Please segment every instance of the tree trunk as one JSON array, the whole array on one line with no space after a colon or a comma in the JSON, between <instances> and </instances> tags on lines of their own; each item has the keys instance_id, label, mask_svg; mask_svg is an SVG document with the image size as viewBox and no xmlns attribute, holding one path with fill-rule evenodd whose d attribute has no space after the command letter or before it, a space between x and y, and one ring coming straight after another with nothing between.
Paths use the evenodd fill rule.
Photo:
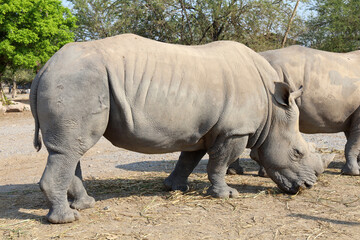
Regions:
<instances>
[{"instance_id":1,"label":"tree trunk","mask_svg":"<svg viewBox=\"0 0 360 240\"><path fill-rule=\"evenodd\" d=\"M6 103L4 95L5 96L3 89L2 85L3 86L2 82L1 81L0 84L0 91L1 101L5 106Z\"/></svg>"},{"instance_id":2,"label":"tree trunk","mask_svg":"<svg viewBox=\"0 0 360 240\"><path fill-rule=\"evenodd\" d=\"M297 0L297 1L291 16L289 20L289 21L286 32L285 33L283 38L281 47L284 48L285 46L285 45L289 31L290 31L291 25L296 13L297 8L299 4L300 0Z\"/></svg>"},{"instance_id":3,"label":"tree trunk","mask_svg":"<svg viewBox=\"0 0 360 240\"><path fill-rule=\"evenodd\" d=\"M12 99L15 99L16 98L17 88L16 80L13 81L12 94Z\"/></svg>"}]
</instances>

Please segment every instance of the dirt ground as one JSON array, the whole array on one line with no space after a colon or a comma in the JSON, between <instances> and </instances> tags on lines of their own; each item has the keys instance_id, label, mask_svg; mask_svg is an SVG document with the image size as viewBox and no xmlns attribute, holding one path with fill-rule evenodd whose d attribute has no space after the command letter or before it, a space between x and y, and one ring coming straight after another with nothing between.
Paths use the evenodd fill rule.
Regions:
<instances>
[{"instance_id":1,"label":"dirt ground","mask_svg":"<svg viewBox=\"0 0 360 240\"><path fill-rule=\"evenodd\" d=\"M0 115L0 238L5 239L224 239L360 239L360 177L355 177L340 175L340 170L344 162L343 151L339 149L322 149L326 152L334 152L338 155L313 188L301 192L294 196L283 194L270 179L257 177L257 165L244 154L243 164L246 170L245 175L227 176L226 181L240 192L240 197L233 199L215 199L204 195L209 184L205 170L207 161L207 157L202 161L190 177L191 190L187 193L164 191L162 181L172 171L179 153L156 155L144 155L113 147L107 140L101 139L82 159L82 164L86 187L90 195L97 200L95 208L82 210L80 220L70 224L53 225L48 223L45 217L48 208L44 196L37 185L46 163L47 151L43 149L37 153L32 146L32 141L34 129L32 117L30 112ZM330 142L332 137L327 136L327 141L321 140L322 144Z\"/></svg>"}]
</instances>

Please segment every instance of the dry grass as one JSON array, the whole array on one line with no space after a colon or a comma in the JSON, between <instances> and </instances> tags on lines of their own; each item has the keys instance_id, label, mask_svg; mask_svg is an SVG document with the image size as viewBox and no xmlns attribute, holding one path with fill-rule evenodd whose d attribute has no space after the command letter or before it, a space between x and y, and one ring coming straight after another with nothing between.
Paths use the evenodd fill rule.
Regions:
<instances>
[{"instance_id":1,"label":"dry grass","mask_svg":"<svg viewBox=\"0 0 360 240\"><path fill-rule=\"evenodd\" d=\"M94 208L80 211L81 219L71 224L55 225L49 224L45 217L47 213L47 204L37 184L18 184L25 173L40 177L46 156L41 155L21 156L14 156L2 162L1 170L7 166L17 164L10 169L12 175L3 170L4 177L0 178L6 184L11 182L15 185L0 188L0 239L157 239L316 239L357 239L360 235L360 178L341 175L340 171L344 162L343 151L322 148L317 150L323 154L335 153L336 157L312 189L298 192L295 196L282 193L270 179L257 177L257 164L248 159L244 159L245 175L226 176L226 180L230 186L236 188L241 195L235 199L215 199L205 195L209 184L205 171L190 175L190 191L185 193L177 191L171 192L164 191L163 180L169 175L160 169L155 172L145 172L129 171L126 175L104 174L86 179L85 184L89 194L97 200ZM94 150L88 154L89 158L98 152ZM93 161L105 161L100 157L91 159ZM3 121L14 121L10 118ZM106 151L102 149L100 155ZM21 174L16 173L21 170Z\"/></svg>"}]
</instances>

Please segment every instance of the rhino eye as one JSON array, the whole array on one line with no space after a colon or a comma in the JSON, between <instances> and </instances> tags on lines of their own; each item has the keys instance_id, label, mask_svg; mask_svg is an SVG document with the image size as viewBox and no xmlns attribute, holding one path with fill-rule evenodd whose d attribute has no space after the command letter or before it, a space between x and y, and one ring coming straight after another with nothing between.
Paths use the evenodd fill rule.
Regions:
<instances>
[{"instance_id":1,"label":"rhino eye","mask_svg":"<svg viewBox=\"0 0 360 240\"><path fill-rule=\"evenodd\" d=\"M298 158L301 158L303 155L303 153L298 149L293 149L294 156Z\"/></svg>"}]
</instances>

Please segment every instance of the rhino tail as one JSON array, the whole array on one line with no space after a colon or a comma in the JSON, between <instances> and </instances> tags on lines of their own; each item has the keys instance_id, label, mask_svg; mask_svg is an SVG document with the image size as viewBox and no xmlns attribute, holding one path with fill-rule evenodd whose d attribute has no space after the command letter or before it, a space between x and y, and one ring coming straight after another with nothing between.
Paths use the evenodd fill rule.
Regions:
<instances>
[{"instance_id":1,"label":"rhino tail","mask_svg":"<svg viewBox=\"0 0 360 240\"><path fill-rule=\"evenodd\" d=\"M39 152L42 146L42 141L41 136L39 132L40 130L40 126L38 118L37 109L37 93L40 76L42 73L42 71L38 73L33 81L31 86L30 97L30 101L31 111L35 121L35 130L33 144L36 150Z\"/></svg>"},{"instance_id":2,"label":"rhino tail","mask_svg":"<svg viewBox=\"0 0 360 240\"><path fill-rule=\"evenodd\" d=\"M35 131L33 144L37 151L40 151L42 147L42 139L40 134L39 133L39 123L37 119L35 121Z\"/></svg>"}]
</instances>

